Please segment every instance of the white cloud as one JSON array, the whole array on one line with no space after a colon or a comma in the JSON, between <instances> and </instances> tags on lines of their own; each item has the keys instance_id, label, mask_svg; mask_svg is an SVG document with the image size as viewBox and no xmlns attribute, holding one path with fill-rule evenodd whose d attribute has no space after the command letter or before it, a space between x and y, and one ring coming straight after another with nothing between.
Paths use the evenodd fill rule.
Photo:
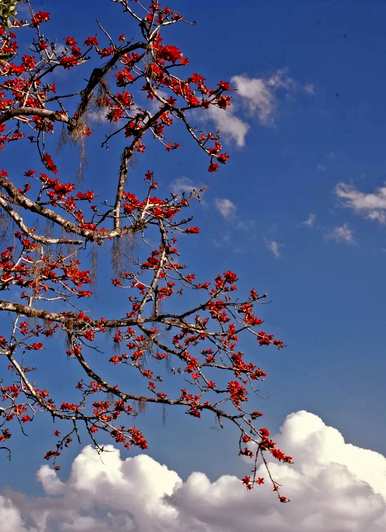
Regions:
<instances>
[{"instance_id":1,"label":"white cloud","mask_svg":"<svg viewBox=\"0 0 386 532\"><path fill-rule=\"evenodd\" d=\"M181 177L176 179L172 182L170 187L171 191L175 194L180 195L184 193L196 197L202 197L206 190L206 187L202 185L195 185L192 180L186 177Z\"/></svg>"},{"instance_id":2,"label":"white cloud","mask_svg":"<svg viewBox=\"0 0 386 532\"><path fill-rule=\"evenodd\" d=\"M332 239L338 242L350 243L354 243L354 239L352 230L349 227L346 223L345 224L338 226L335 227L327 236L328 239Z\"/></svg>"},{"instance_id":3,"label":"white cloud","mask_svg":"<svg viewBox=\"0 0 386 532\"><path fill-rule=\"evenodd\" d=\"M278 258L281 256L281 252L280 250L282 246L283 245L279 242L275 240L270 240L265 242L267 247L274 256L274 257Z\"/></svg>"},{"instance_id":4,"label":"white cloud","mask_svg":"<svg viewBox=\"0 0 386 532\"><path fill-rule=\"evenodd\" d=\"M18 509L9 498L0 496L0 525L2 528L3 532L27 532L27 529L25 528L25 524ZM32 532L36 529L29 528L28 532ZM4 529L4 526L9 527Z\"/></svg>"},{"instance_id":5,"label":"white cloud","mask_svg":"<svg viewBox=\"0 0 386 532\"><path fill-rule=\"evenodd\" d=\"M215 200L215 204L216 208L223 218L228 220L230 219L235 215L236 211L236 207L235 205L230 199L226 198L216 198Z\"/></svg>"},{"instance_id":6,"label":"white cloud","mask_svg":"<svg viewBox=\"0 0 386 532\"><path fill-rule=\"evenodd\" d=\"M232 111L232 109L226 110L211 106L208 110L208 115L214 123L219 133L231 140L235 141L237 146L242 147L245 145L245 138L250 126L235 115Z\"/></svg>"},{"instance_id":7,"label":"white cloud","mask_svg":"<svg viewBox=\"0 0 386 532\"><path fill-rule=\"evenodd\" d=\"M0 520L2 532L103 532L107 530L111 532L246 532L349 532L384 532L386 528L386 456L346 443L338 430L328 426L317 416L304 411L289 415L276 439L285 451L295 456L295 463L291 465L269 464L275 479L283 485L282 491L291 498L290 504L279 504L268 484L248 493L235 476L224 475L212 482L204 473L194 472L184 481L174 472L145 455L122 459L118 450L108 445L108 452L100 456L90 447L85 447L73 462L69 478L65 481L58 480L57 473L45 466L40 469L39 476L46 494L42 497L29 497L16 493L9 493L7 498L0 496ZM258 475L266 476L262 467Z\"/></svg>"},{"instance_id":8,"label":"white cloud","mask_svg":"<svg viewBox=\"0 0 386 532\"><path fill-rule=\"evenodd\" d=\"M375 220L381 223L385 223L386 219L386 186L380 187L371 193L363 193L352 186L344 183L338 183L335 190L337 196L344 201L344 205L352 209L359 214L371 219Z\"/></svg>"},{"instance_id":9,"label":"white cloud","mask_svg":"<svg viewBox=\"0 0 386 532\"><path fill-rule=\"evenodd\" d=\"M104 108L98 108L100 109L96 109L87 111L86 115L86 119L92 122L101 124L105 124L109 123L109 121L107 117L108 111Z\"/></svg>"},{"instance_id":10,"label":"white cloud","mask_svg":"<svg viewBox=\"0 0 386 532\"><path fill-rule=\"evenodd\" d=\"M305 83L303 87L305 93L307 94L314 95L316 91L316 86L312 83Z\"/></svg>"},{"instance_id":11,"label":"white cloud","mask_svg":"<svg viewBox=\"0 0 386 532\"><path fill-rule=\"evenodd\" d=\"M304 219L303 225L310 227L312 227L314 226L316 222L316 218L317 218L315 213L310 213L306 219L305 221Z\"/></svg>"},{"instance_id":12,"label":"white cloud","mask_svg":"<svg viewBox=\"0 0 386 532\"><path fill-rule=\"evenodd\" d=\"M247 107L250 117L256 114L261 124L266 126L273 123L277 109L277 92L281 90L288 93L289 92L301 91L307 94L314 94L315 90L315 86L309 83L302 86L287 75L285 69L275 71L271 76L265 78L261 77L252 78L242 74L233 76L231 79L232 84L236 90L236 96L239 98L234 98L235 105L225 110L211 106L202 118L212 120L220 134L235 142L238 147L244 147L246 136L250 128L250 124L240 118L235 112L240 110L240 102L242 107Z\"/></svg>"},{"instance_id":13,"label":"white cloud","mask_svg":"<svg viewBox=\"0 0 386 532\"><path fill-rule=\"evenodd\" d=\"M245 75L237 75L232 77L231 80L235 87L238 94L247 105L251 113L256 113L260 121L263 125L267 125L271 123L274 117L277 107L277 102L275 93L280 89L288 90L293 90L296 85L294 81L286 75L283 70L279 70L271 75L269 78L250 78Z\"/></svg>"}]
</instances>

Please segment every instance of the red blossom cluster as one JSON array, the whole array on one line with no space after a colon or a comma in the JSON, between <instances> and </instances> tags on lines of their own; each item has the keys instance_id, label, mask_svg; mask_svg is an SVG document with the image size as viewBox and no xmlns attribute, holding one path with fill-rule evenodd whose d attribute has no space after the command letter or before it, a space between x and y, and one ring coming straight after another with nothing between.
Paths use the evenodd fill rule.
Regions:
<instances>
[{"instance_id":1,"label":"red blossom cluster","mask_svg":"<svg viewBox=\"0 0 386 532\"><path fill-rule=\"evenodd\" d=\"M137 42L122 34L116 39L104 32L83 38L64 36L65 47L57 47L40 26L50 20L49 12L33 12L28 20L11 19L10 27L0 27L0 148L29 150L30 167L21 175L14 170L0 170L0 209L10 228L0 251L0 310L3 314L0 354L7 366L0 380L0 442L9 441L17 424L31 422L39 412L47 412L61 427L53 432L57 443L44 457L55 461L83 430L98 448L98 434L105 433L126 448L147 449L148 441L131 419L140 414L146 404L181 407L189 416L213 415L221 426L226 420L240 431L239 453L253 458L252 474L241 479L248 489L265 481L257 475L257 458L268 453L278 461L291 463L291 458L279 450L266 429L255 424L261 413L254 408L256 386L267 374L243 352L242 339L246 333L254 335L259 346L283 347L282 341L260 328L263 321L255 311L262 298L253 288L247 297L239 293L237 275L231 269L205 280L182 264L177 240L201 232L184 213L195 196L187 194L156 195L154 191L160 187L150 169L133 192L128 177L131 160L146 152L149 136L170 152L180 147L177 123L209 160L209 172L214 172L229 159L217 134L194 127L194 111L212 108L227 109L231 103L229 82L223 81L211 88L200 73L182 74L188 60L178 46L164 42L164 29L183 20L181 15L153 0L144 14L136 12L136 1L113 0L124 8L124 14L138 25L139 35ZM110 176L102 176L106 186L103 197L90 185L80 191L76 179L64 178L60 155L52 157L55 140L62 130L83 149L90 134L89 114L96 109L108 124L101 149L119 138L123 148ZM113 292L125 312L108 318L97 315L92 283L97 272L89 255L101 248L112 255L111 287L104 277L100 286ZM59 398L55 383L48 389L39 387L47 355L54 359L63 355L71 360L70 376L79 371L68 399ZM120 243L135 237L144 239L138 258L130 266L120 263ZM16 35L21 28L31 33L28 54L20 52ZM62 91L56 71L69 70L67 84L73 83L75 89ZM133 375L137 377L137 393L129 385ZM280 501L286 501L272 480ZM86 84L79 88L90 65Z\"/></svg>"}]
</instances>

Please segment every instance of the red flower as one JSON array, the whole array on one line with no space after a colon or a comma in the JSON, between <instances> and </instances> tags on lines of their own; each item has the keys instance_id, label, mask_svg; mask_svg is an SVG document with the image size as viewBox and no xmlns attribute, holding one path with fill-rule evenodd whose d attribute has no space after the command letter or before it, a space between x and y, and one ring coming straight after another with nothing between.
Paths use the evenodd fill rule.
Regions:
<instances>
[{"instance_id":1,"label":"red flower","mask_svg":"<svg viewBox=\"0 0 386 532\"><path fill-rule=\"evenodd\" d=\"M76 198L80 200L84 200L91 201L94 199L94 192L90 191L86 192L79 192L76 194Z\"/></svg>"},{"instance_id":2,"label":"red flower","mask_svg":"<svg viewBox=\"0 0 386 532\"><path fill-rule=\"evenodd\" d=\"M98 46L98 41L96 36L90 36L85 39L84 44L87 46Z\"/></svg>"},{"instance_id":3,"label":"red flower","mask_svg":"<svg viewBox=\"0 0 386 532\"><path fill-rule=\"evenodd\" d=\"M223 90L228 90L230 89L230 85L229 82L224 81L220 81L218 84L219 88Z\"/></svg>"},{"instance_id":4,"label":"red flower","mask_svg":"<svg viewBox=\"0 0 386 532\"><path fill-rule=\"evenodd\" d=\"M230 381L227 386L231 399L234 405L237 407L241 404L239 403L247 400L247 392L244 386L242 385L237 381Z\"/></svg>"},{"instance_id":5,"label":"red flower","mask_svg":"<svg viewBox=\"0 0 386 532\"><path fill-rule=\"evenodd\" d=\"M34 58L33 57L28 55L24 55L22 59L24 67L28 70L32 70L36 66L36 62Z\"/></svg>"},{"instance_id":6,"label":"red flower","mask_svg":"<svg viewBox=\"0 0 386 532\"><path fill-rule=\"evenodd\" d=\"M30 344L28 347L29 350L39 350L43 348L43 344L40 342L35 342L37 343Z\"/></svg>"},{"instance_id":7,"label":"red flower","mask_svg":"<svg viewBox=\"0 0 386 532\"><path fill-rule=\"evenodd\" d=\"M224 164L229 160L229 155L226 153L222 153L217 156L218 161Z\"/></svg>"},{"instance_id":8,"label":"red flower","mask_svg":"<svg viewBox=\"0 0 386 532\"><path fill-rule=\"evenodd\" d=\"M126 68L124 68L116 73L116 78L118 87L119 86L124 86L132 81L133 81L134 77L130 70Z\"/></svg>"},{"instance_id":9,"label":"red flower","mask_svg":"<svg viewBox=\"0 0 386 532\"><path fill-rule=\"evenodd\" d=\"M260 345L269 345L271 344L273 340L273 336L263 331L260 331L257 335L257 341L258 341Z\"/></svg>"},{"instance_id":10,"label":"red flower","mask_svg":"<svg viewBox=\"0 0 386 532\"><path fill-rule=\"evenodd\" d=\"M54 162L51 156L47 153L44 153L42 159L44 164L47 169L54 173L57 173L58 171L57 167Z\"/></svg>"},{"instance_id":11,"label":"red flower","mask_svg":"<svg viewBox=\"0 0 386 532\"><path fill-rule=\"evenodd\" d=\"M47 41L45 41L42 37L39 41L38 45L40 50L44 50L48 48L48 46L49 46Z\"/></svg>"},{"instance_id":12,"label":"red flower","mask_svg":"<svg viewBox=\"0 0 386 532\"><path fill-rule=\"evenodd\" d=\"M260 436L264 439L265 439L269 437L270 433L269 429L265 428L267 427L263 427L259 429Z\"/></svg>"},{"instance_id":13,"label":"red flower","mask_svg":"<svg viewBox=\"0 0 386 532\"><path fill-rule=\"evenodd\" d=\"M95 336L95 332L91 329L89 329L84 333L84 337L88 340L90 341L94 340Z\"/></svg>"},{"instance_id":14,"label":"red flower","mask_svg":"<svg viewBox=\"0 0 386 532\"><path fill-rule=\"evenodd\" d=\"M77 65L78 61L77 57L73 56L64 56L60 58L60 64L65 68L70 68Z\"/></svg>"},{"instance_id":15,"label":"red flower","mask_svg":"<svg viewBox=\"0 0 386 532\"><path fill-rule=\"evenodd\" d=\"M129 430L130 434L133 444L138 446L142 448L142 449L146 449L148 446L148 444L145 438L142 433L139 429L133 427Z\"/></svg>"},{"instance_id":16,"label":"red flower","mask_svg":"<svg viewBox=\"0 0 386 532\"><path fill-rule=\"evenodd\" d=\"M193 226L186 228L184 232L188 234L196 234L200 233L200 228L196 226Z\"/></svg>"},{"instance_id":17,"label":"red flower","mask_svg":"<svg viewBox=\"0 0 386 532\"><path fill-rule=\"evenodd\" d=\"M187 60L186 59L180 49L175 46L171 45L166 45L168 46L164 46L159 49L158 54L159 58L175 63L179 61L183 63Z\"/></svg>"},{"instance_id":18,"label":"red flower","mask_svg":"<svg viewBox=\"0 0 386 532\"><path fill-rule=\"evenodd\" d=\"M232 271L228 271L224 273L224 277L225 281L229 283L233 283L237 281L238 279L237 275L233 272Z\"/></svg>"},{"instance_id":19,"label":"red flower","mask_svg":"<svg viewBox=\"0 0 386 532\"><path fill-rule=\"evenodd\" d=\"M230 96L227 96L223 95L219 97L218 96L217 103L218 107L219 107L222 109L227 109L231 104L231 100Z\"/></svg>"},{"instance_id":20,"label":"red flower","mask_svg":"<svg viewBox=\"0 0 386 532\"><path fill-rule=\"evenodd\" d=\"M106 57L113 54L115 49L113 46L111 46L98 50L99 55L102 57Z\"/></svg>"},{"instance_id":21,"label":"red flower","mask_svg":"<svg viewBox=\"0 0 386 532\"><path fill-rule=\"evenodd\" d=\"M253 486L252 480L250 476L246 475L241 479L243 484L244 484L247 489L251 490Z\"/></svg>"},{"instance_id":22,"label":"red flower","mask_svg":"<svg viewBox=\"0 0 386 532\"><path fill-rule=\"evenodd\" d=\"M60 407L62 410L73 411L77 411L79 406L74 403L67 402L63 402Z\"/></svg>"},{"instance_id":23,"label":"red flower","mask_svg":"<svg viewBox=\"0 0 386 532\"><path fill-rule=\"evenodd\" d=\"M76 39L74 37L70 36L68 36L65 41L66 45L71 47L77 45Z\"/></svg>"},{"instance_id":24,"label":"red flower","mask_svg":"<svg viewBox=\"0 0 386 532\"><path fill-rule=\"evenodd\" d=\"M50 15L48 12L42 11L40 11L35 13L31 20L31 24L34 26L37 26L43 22L45 22L49 20L50 19Z\"/></svg>"}]
</instances>

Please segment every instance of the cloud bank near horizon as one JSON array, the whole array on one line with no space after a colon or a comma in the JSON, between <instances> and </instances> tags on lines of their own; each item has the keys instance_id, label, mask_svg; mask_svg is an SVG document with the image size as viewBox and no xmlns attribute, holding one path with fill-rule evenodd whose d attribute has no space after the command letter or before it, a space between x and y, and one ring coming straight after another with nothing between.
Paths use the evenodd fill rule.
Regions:
<instances>
[{"instance_id":1,"label":"cloud bank near horizon","mask_svg":"<svg viewBox=\"0 0 386 532\"><path fill-rule=\"evenodd\" d=\"M275 479L283 485L283 491L292 498L290 504L280 504L274 496L268 483L252 492L246 491L236 476L224 475L212 482L204 473L194 472L184 481L177 473L144 454L123 459L113 446L108 446L108 452L100 456L88 445L75 457L68 480L61 480L55 471L45 464L38 470L38 477L46 494L42 497L30 497L17 492L4 492L0 497L0 522L8 526L3 532L98 532L107 531L113 532L235 532L310 532L384 532L386 528L386 457L379 453L346 443L338 430L325 424L317 415L304 411L299 411L287 417L277 437L282 448L297 458L294 465L270 464Z\"/></svg>"}]
</instances>

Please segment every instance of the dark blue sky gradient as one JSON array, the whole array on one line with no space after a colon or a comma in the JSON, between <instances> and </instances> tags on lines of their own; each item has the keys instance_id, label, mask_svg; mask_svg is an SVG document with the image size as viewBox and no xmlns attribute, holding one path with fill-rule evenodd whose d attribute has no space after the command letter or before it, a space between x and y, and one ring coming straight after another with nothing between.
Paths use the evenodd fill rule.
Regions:
<instances>
[{"instance_id":1,"label":"dark blue sky gradient","mask_svg":"<svg viewBox=\"0 0 386 532\"><path fill-rule=\"evenodd\" d=\"M184 240L184 261L205 278L229 268L239 272L241 288L253 287L269 293L269 303L261 309L268 328L284 339L288 347L282 351L257 349L253 341L244 345L270 374L256 403L266 414L264 423L276 429L288 413L304 408L321 416L326 422L339 429L349 442L386 453L385 385L386 305L386 227L361 218L340 205L333 191L340 180L369 192L385 183L386 171L385 143L386 139L386 3L379 1L228 1L183 0L171 3L198 25L182 25L170 30L170 42L180 46L190 59L193 70L203 73L211 83L240 74L252 77L268 76L281 68L300 85L314 84L314 95L299 91L279 95L275 124L265 127L244 112L244 118L251 126L243 148L226 145L232 161L213 177L206 172L207 161L185 136L182 150L169 156L155 146L132 167L139 180L143 169L154 168L165 195L176 178L185 177L209 187L202 204L193 208L196 223L202 227L202 235ZM212 419L199 422L181 413L168 412L164 423L160 412L147 410L142 422L151 444L149 454L186 476L193 468L212 475L242 471L235 454L234 432L211 429ZM36 4L53 13L53 23L45 28L60 42L69 34L80 37L95 32L96 17L115 35L126 29L118 7L105 0L47 1ZM45 442L40 436L51 423L44 421L31 430L31 438L18 438L11 465L4 465L3 484L25 489L27 484L34 490L33 475L40 464ZM110 151L100 152L92 139L87 147L86 177L93 180L102 195L106 183L116 175L120 142L112 143ZM354 232L355 244L349 245L325 238L334 228L347 222ZM236 218L229 223L213 208L215 198L229 198L237 207ZM65 159L69 175L76 172L75 147L65 146L57 157ZM270 239L282 243L281 256L276 259L265 246ZM314 228L302 224L311 211L317 216ZM107 294L107 304L113 309L114 294ZM66 463L78 452L76 448L67 454ZM63 372L69 363L57 361ZM104 313L101 295L98 312Z\"/></svg>"}]
</instances>

